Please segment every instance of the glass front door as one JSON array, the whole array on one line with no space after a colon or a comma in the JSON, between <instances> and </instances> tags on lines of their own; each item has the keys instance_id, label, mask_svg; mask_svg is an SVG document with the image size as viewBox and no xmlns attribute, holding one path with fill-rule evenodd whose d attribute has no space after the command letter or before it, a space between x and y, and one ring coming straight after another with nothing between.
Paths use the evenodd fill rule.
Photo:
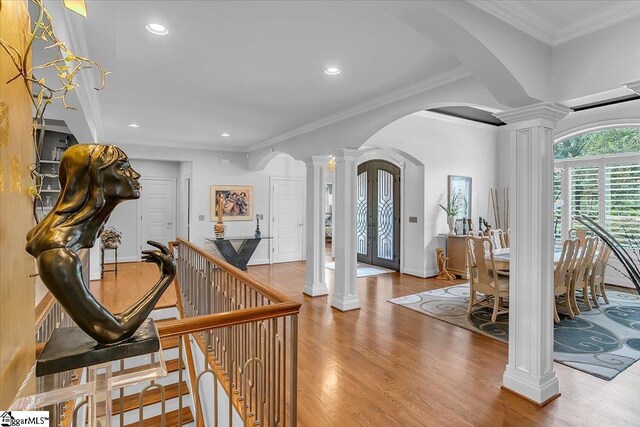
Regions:
<instances>
[{"instance_id":1,"label":"glass front door","mask_svg":"<svg viewBox=\"0 0 640 427\"><path fill-rule=\"evenodd\" d=\"M399 270L400 256L399 250L400 236L399 230L400 226L400 169L389 162L378 160L373 160L359 165L357 181L357 239L358 261L391 269Z\"/></svg>"}]
</instances>

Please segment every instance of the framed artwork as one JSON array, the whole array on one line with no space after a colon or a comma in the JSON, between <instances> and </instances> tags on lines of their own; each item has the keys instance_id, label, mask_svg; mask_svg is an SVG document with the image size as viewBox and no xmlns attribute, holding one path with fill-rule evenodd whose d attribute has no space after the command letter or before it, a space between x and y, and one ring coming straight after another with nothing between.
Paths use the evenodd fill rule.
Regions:
<instances>
[{"instance_id":1,"label":"framed artwork","mask_svg":"<svg viewBox=\"0 0 640 427\"><path fill-rule=\"evenodd\" d=\"M472 178L463 176L449 175L448 178L448 198L451 206L457 207L457 213L455 218L472 218L471 208L472 194Z\"/></svg>"},{"instance_id":2,"label":"framed artwork","mask_svg":"<svg viewBox=\"0 0 640 427\"><path fill-rule=\"evenodd\" d=\"M220 203L223 205L223 221L253 221L253 186L234 186L229 185L225 186L210 186L210 209L211 221L217 221L217 210Z\"/></svg>"}]
</instances>

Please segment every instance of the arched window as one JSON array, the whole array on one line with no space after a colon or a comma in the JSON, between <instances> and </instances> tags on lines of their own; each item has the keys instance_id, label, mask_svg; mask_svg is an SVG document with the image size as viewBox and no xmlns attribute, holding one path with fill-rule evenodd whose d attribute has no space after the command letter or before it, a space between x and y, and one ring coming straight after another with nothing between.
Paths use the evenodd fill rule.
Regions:
<instances>
[{"instance_id":1,"label":"arched window","mask_svg":"<svg viewBox=\"0 0 640 427\"><path fill-rule=\"evenodd\" d=\"M554 148L555 166L554 178L555 222L554 233L557 242L566 238L569 229L574 228L579 229L584 227L572 218L576 215L580 214L589 216L611 233L623 244L629 245L634 238L640 243L640 128L613 128L586 133L557 143Z\"/></svg>"}]
</instances>

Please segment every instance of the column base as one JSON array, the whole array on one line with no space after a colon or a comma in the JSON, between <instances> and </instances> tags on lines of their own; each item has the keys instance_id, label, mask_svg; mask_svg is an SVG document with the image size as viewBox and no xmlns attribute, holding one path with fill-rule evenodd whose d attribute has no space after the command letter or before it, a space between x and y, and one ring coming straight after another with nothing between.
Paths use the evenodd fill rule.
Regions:
<instances>
[{"instance_id":1,"label":"column base","mask_svg":"<svg viewBox=\"0 0 640 427\"><path fill-rule=\"evenodd\" d=\"M551 401L560 395L559 390L559 383L554 371L552 371L544 377L540 378L536 378L513 369L510 365L507 365L506 370L503 376L503 384L502 388L508 390L517 394L524 398L542 406Z\"/></svg>"},{"instance_id":2,"label":"column base","mask_svg":"<svg viewBox=\"0 0 640 427\"><path fill-rule=\"evenodd\" d=\"M311 297L325 296L329 294L328 289L325 283L312 283L314 284L305 283L303 293Z\"/></svg>"},{"instance_id":3,"label":"column base","mask_svg":"<svg viewBox=\"0 0 640 427\"><path fill-rule=\"evenodd\" d=\"M334 296L332 300L332 307L344 312L345 311L355 310L360 309L360 304L358 296L348 296L346 297Z\"/></svg>"}]
</instances>

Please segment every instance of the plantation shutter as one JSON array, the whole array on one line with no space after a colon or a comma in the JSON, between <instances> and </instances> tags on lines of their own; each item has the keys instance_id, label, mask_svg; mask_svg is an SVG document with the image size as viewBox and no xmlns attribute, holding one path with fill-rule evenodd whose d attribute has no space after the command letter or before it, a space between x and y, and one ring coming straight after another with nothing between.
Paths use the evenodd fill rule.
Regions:
<instances>
[{"instance_id":1,"label":"plantation shutter","mask_svg":"<svg viewBox=\"0 0 640 427\"><path fill-rule=\"evenodd\" d=\"M562 183L563 169L555 169L554 172L553 193L554 199L554 203L562 198ZM557 244L561 242L561 230L562 208L554 208L554 240Z\"/></svg>"},{"instance_id":2,"label":"plantation shutter","mask_svg":"<svg viewBox=\"0 0 640 427\"><path fill-rule=\"evenodd\" d=\"M570 204L571 228L580 229L584 229L584 226L573 218L577 215L584 215L589 217L599 223L599 170L598 166L588 166L586 167L578 167L570 168L570 190L571 188L570 197L571 200Z\"/></svg>"},{"instance_id":3,"label":"plantation shutter","mask_svg":"<svg viewBox=\"0 0 640 427\"><path fill-rule=\"evenodd\" d=\"M615 164L605 166L605 228L624 245L631 243L637 243L640 236L640 164Z\"/></svg>"}]
</instances>

